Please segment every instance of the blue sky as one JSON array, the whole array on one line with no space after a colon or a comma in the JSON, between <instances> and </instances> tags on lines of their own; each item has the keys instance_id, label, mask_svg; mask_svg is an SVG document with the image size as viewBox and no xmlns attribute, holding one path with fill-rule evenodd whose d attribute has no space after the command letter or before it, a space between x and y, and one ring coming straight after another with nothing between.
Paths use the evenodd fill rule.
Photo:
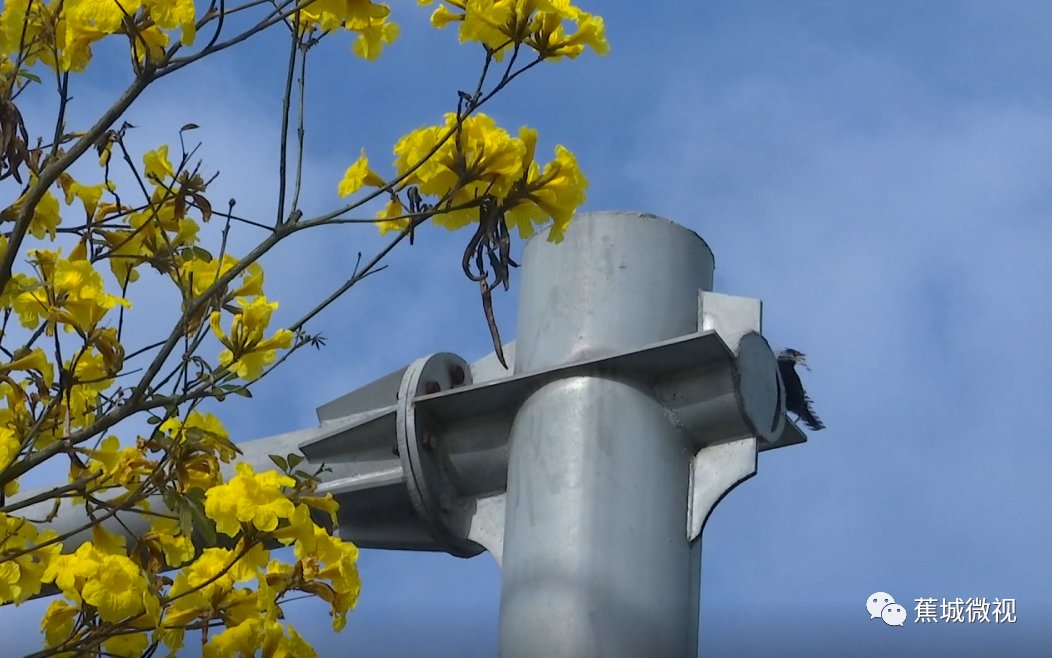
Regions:
<instances>
[{"instance_id":1,"label":"blue sky","mask_svg":"<svg viewBox=\"0 0 1052 658\"><path fill-rule=\"evenodd\" d=\"M509 129L525 123L540 129L539 159L559 142L574 150L591 182L586 210L641 210L661 215L696 230L716 253L716 291L764 299L766 336L772 344L806 351L813 368L805 382L827 427L803 446L763 454L758 475L725 498L706 526L703 544L701 650L702 655L922 655L1036 654L1051 607L1049 495L1052 360L1043 342L1051 316L1052 46L1047 37L1052 10L1035 2L695 2L585 4L605 17L612 53L538 68L485 109ZM233 400L218 408L233 435L247 440L313 425L315 407L427 353L451 350L473 361L492 349L475 288L459 271L465 234L427 228L413 247L396 250L388 270L354 289L311 326L330 340L323 352L302 352L248 401ZM305 213L333 208L338 178L363 145L380 166L401 134L440 117L475 79L481 55L426 26L427 10L396 2L403 37L374 65L352 58L347 39L319 47L309 77ZM362 600L341 635L332 634L323 607L307 601L288 605L289 618L324 656L493 656L496 649L500 573L491 558L362 551ZM285 51L280 39L264 38L166 81L127 114L138 149L174 141L179 125L197 122L206 162L222 176L212 188L216 199L238 198L238 209L273 216L276 144ZM301 236L267 257L268 289L290 321L350 275L357 250L368 254L384 244L371 227L339 227ZM1017 624L914 624L913 598L1016 598ZM95 73L77 79L74 117L87 117L116 95L118 77ZM12 646L24 652L40 645L34 627L44 605L35 602L0 614ZM902 629L868 619L864 600L875 591L889 592L912 613ZM515 325L515 290L497 299L497 313L509 339ZM135 316L164 302L145 292Z\"/></svg>"}]
</instances>

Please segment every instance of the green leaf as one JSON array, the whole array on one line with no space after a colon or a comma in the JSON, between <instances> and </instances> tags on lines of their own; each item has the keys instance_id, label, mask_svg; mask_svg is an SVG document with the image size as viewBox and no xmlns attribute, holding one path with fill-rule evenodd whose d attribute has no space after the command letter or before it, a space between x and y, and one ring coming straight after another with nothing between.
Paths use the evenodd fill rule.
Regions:
<instances>
[{"instance_id":1,"label":"green leaf","mask_svg":"<svg viewBox=\"0 0 1052 658\"><path fill-rule=\"evenodd\" d=\"M211 262L213 258L212 254L203 248L194 246L195 247L185 247L178 250L181 257L187 260L198 260L206 262Z\"/></svg>"},{"instance_id":2,"label":"green leaf","mask_svg":"<svg viewBox=\"0 0 1052 658\"><path fill-rule=\"evenodd\" d=\"M169 510L175 511L178 503L177 497L174 491L170 490L165 490L162 495L162 499Z\"/></svg>"},{"instance_id":3,"label":"green leaf","mask_svg":"<svg viewBox=\"0 0 1052 658\"><path fill-rule=\"evenodd\" d=\"M201 428L193 427L184 427L184 436L187 441L199 442L210 434Z\"/></svg>"},{"instance_id":4,"label":"green leaf","mask_svg":"<svg viewBox=\"0 0 1052 658\"><path fill-rule=\"evenodd\" d=\"M252 398L251 392L241 384L225 384L219 387L223 392L237 395L248 398Z\"/></svg>"},{"instance_id":5,"label":"green leaf","mask_svg":"<svg viewBox=\"0 0 1052 658\"><path fill-rule=\"evenodd\" d=\"M190 536L193 531L193 516L189 505L186 504L184 500L179 499L178 509L179 520L181 532L185 535Z\"/></svg>"},{"instance_id":6,"label":"green leaf","mask_svg":"<svg viewBox=\"0 0 1052 658\"><path fill-rule=\"evenodd\" d=\"M303 456L296 453L290 453L287 457L287 461L290 469L295 469L299 464L303 462L305 458Z\"/></svg>"},{"instance_id":7,"label":"green leaf","mask_svg":"<svg viewBox=\"0 0 1052 658\"><path fill-rule=\"evenodd\" d=\"M206 497L206 491L200 487L194 487L185 493L184 496L187 500L196 505L203 507Z\"/></svg>"},{"instance_id":8,"label":"green leaf","mask_svg":"<svg viewBox=\"0 0 1052 658\"><path fill-rule=\"evenodd\" d=\"M269 455L270 458L282 471L287 473L289 469L289 465L286 459L278 455Z\"/></svg>"},{"instance_id":9,"label":"green leaf","mask_svg":"<svg viewBox=\"0 0 1052 658\"><path fill-rule=\"evenodd\" d=\"M215 545L217 540L217 532L213 521L206 516L203 506L195 502L188 505L193 521L193 527L202 539L210 546Z\"/></svg>"}]
</instances>

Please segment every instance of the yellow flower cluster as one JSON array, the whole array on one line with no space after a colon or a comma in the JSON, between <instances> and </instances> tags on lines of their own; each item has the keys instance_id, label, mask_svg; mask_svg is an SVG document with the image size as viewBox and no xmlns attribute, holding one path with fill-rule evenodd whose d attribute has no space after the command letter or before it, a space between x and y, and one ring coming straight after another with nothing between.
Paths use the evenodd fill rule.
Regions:
<instances>
[{"instance_id":1,"label":"yellow flower cluster","mask_svg":"<svg viewBox=\"0 0 1052 658\"><path fill-rule=\"evenodd\" d=\"M17 52L21 44L26 55L25 65L31 66L38 61L62 71L83 71L91 60L93 44L111 35L125 35L136 58L140 63L147 59L157 61L170 41L165 30L179 29L183 45L192 45L196 35L196 13L194 0L53 0L46 2L39 0L8 0L0 17L0 51L7 53Z\"/></svg>"},{"instance_id":2,"label":"yellow flower cluster","mask_svg":"<svg viewBox=\"0 0 1052 658\"><path fill-rule=\"evenodd\" d=\"M19 316L20 323L26 328L34 329L44 320L48 335L54 335L55 327L61 324L67 332L76 331L82 335L91 334L110 310L119 305L129 309L130 304L126 299L106 293L101 276L88 261L82 244L73 251L68 259L62 257L61 251L35 250L30 254L39 277L19 276L13 280L14 289L21 291L13 298L12 306Z\"/></svg>"},{"instance_id":3,"label":"yellow flower cluster","mask_svg":"<svg viewBox=\"0 0 1052 658\"><path fill-rule=\"evenodd\" d=\"M185 284L179 273L179 265L188 258L179 255L197 243L199 226L196 220L188 215L192 202L206 209L210 208L203 194L206 183L197 175L182 174L177 177L168 157L168 147L164 145L143 155L144 177L154 188L148 206L138 211L106 203L95 210L96 219L112 213L126 214L126 227L99 231L110 249L108 261L112 272L122 286L139 279L138 267L146 263L168 275L185 289ZM210 210L201 210L202 221L208 221Z\"/></svg>"},{"instance_id":4,"label":"yellow flower cluster","mask_svg":"<svg viewBox=\"0 0 1052 658\"><path fill-rule=\"evenodd\" d=\"M237 475L226 484L208 489L204 511L222 533L239 540L233 549L209 548L175 577L168 598L171 603L158 633L173 651L181 646L184 628L194 620L223 618L227 629L209 639L204 649L204 656L256 655L261 649L264 656L311 656L316 655L291 626L279 625L280 609L275 603L287 592L297 590L318 595L330 604L334 627L338 630L344 625L346 612L355 606L361 586L356 564L358 548L333 537L311 519L310 508L325 512L335 519L336 504L332 497L299 496L296 503L285 492L295 479L272 471L257 473L247 464L237 464ZM269 559L269 553L256 543L247 549L243 538L264 533L285 545L295 543L296 564L287 564ZM255 591L235 585L255 579Z\"/></svg>"},{"instance_id":5,"label":"yellow flower cluster","mask_svg":"<svg viewBox=\"0 0 1052 658\"><path fill-rule=\"evenodd\" d=\"M288 349L292 346L293 333L286 329L280 329L269 338L264 338L264 334L270 322L271 315L278 306L278 302L269 302L261 295L249 300L240 296L237 300L240 310L233 317L229 335L222 329L220 311L214 311L211 316L211 329L225 347L219 354L219 363L247 381L258 379L262 374L265 368L276 361L276 349Z\"/></svg>"},{"instance_id":6,"label":"yellow flower cluster","mask_svg":"<svg viewBox=\"0 0 1052 658\"><path fill-rule=\"evenodd\" d=\"M508 49L520 44L532 48L543 58L575 58L589 46L599 55L609 51L602 18L583 11L567 0L447 0L433 11L431 21L435 27L442 28L454 22L460 22L460 41L482 42L499 60ZM575 27L571 34L564 27L567 23ZM420 5L429 5L434 0L419 0Z\"/></svg>"},{"instance_id":7,"label":"yellow flower cluster","mask_svg":"<svg viewBox=\"0 0 1052 658\"><path fill-rule=\"evenodd\" d=\"M359 35L351 48L358 57L375 61L380 55L384 46L393 43L399 35L399 25L388 21L390 11L388 5L365 0L303 0L300 12L301 30L316 28L324 32L331 32L343 28Z\"/></svg>"},{"instance_id":8,"label":"yellow flower cluster","mask_svg":"<svg viewBox=\"0 0 1052 658\"><path fill-rule=\"evenodd\" d=\"M93 540L83 543L74 553L52 556L39 580L44 583L53 583L66 599L52 602L41 623L47 646L59 646L76 635L76 617L88 614L102 622L113 623L127 622L132 629L140 628L144 631L126 633L104 640L102 644L109 654L130 658L141 655L150 643L146 629L154 626L159 621L160 601L148 575L135 561L126 555L124 538L97 526L93 531Z\"/></svg>"},{"instance_id":9,"label":"yellow flower cluster","mask_svg":"<svg viewBox=\"0 0 1052 658\"><path fill-rule=\"evenodd\" d=\"M192 411L184 421L177 418L171 418L160 425L160 430L173 439L172 444L167 446L168 453L172 455L176 473L172 479L174 484L182 491L188 491L195 488L205 491L221 482L220 463L230 463L239 453L225 429L217 417L210 413Z\"/></svg>"},{"instance_id":10,"label":"yellow flower cluster","mask_svg":"<svg viewBox=\"0 0 1052 658\"><path fill-rule=\"evenodd\" d=\"M346 622L346 613L356 605L361 585L357 564L358 550L354 544L342 541L315 525L310 531L311 535L297 539L295 551L298 561L295 566L273 561L268 565L267 582L270 587L294 588L315 594L330 604L334 630L341 631Z\"/></svg>"},{"instance_id":11,"label":"yellow flower cluster","mask_svg":"<svg viewBox=\"0 0 1052 658\"><path fill-rule=\"evenodd\" d=\"M190 163L193 153L170 157L167 145L145 153L135 174L144 192L140 205L119 196L110 176L114 149L126 156L124 127L93 136L104 182L87 185L64 170L47 190L38 189L39 180L85 132L60 133L54 146L27 137L15 102L26 86L42 78L28 69L39 64L63 72L82 71L90 64L94 45L111 36L128 43L134 62L162 65L174 37L191 46L199 26L215 27L216 12L197 17L195 0L6 0L0 10L0 83L8 89L9 136L4 174L25 186L0 213L0 224L29 220L15 231L0 231L0 255L11 246L29 267L12 274L0 293L0 304L28 332L24 346L6 345L0 363L0 497L16 493L20 476L42 463L69 458L69 483L50 492L53 505L83 505L92 518L91 539L66 552L55 534L16 514L25 507L13 502L0 511L0 604L24 602L50 584L63 595L50 604L40 626L53 655L141 656L163 645L173 656L182 648L186 631L201 635L204 657L262 656L273 658L316 656L296 630L283 622L283 597L300 591L328 602L334 629L341 630L359 597L358 549L327 531L337 524L338 505L331 495L318 496L315 477L295 469L302 457L273 458L282 471L257 472L245 463L225 482L222 468L240 454L219 419L196 408L203 399L243 393L278 361L278 352L306 344L307 338L269 326L278 304L265 296L263 268L226 253L226 232L218 258L199 246L200 227L213 216L206 181ZM523 238L552 223L550 238L559 241L588 186L573 154L560 145L548 164L535 163L537 131L523 127L513 136L471 104L462 122L451 112L441 124L412 131L395 144L393 199L377 218L382 231L405 227L401 192L419 210L418 193L443 200L433 221L452 230L478 220L480 197L490 196ZM569 0L446 0L431 16L437 28L459 21L461 41L481 42L495 58L529 48L542 59L575 58L587 48L607 52L602 19L574 7ZM284 5L305 49L329 31L355 32L353 52L375 60L399 35L387 5L369 0L298 0ZM176 285L183 313L170 339L127 354L121 340L131 284L154 273ZM370 168L364 149L338 183L341 197L390 184ZM145 413L152 430L122 443L114 426L133 413ZM294 563L273 561L266 547L292 546ZM126 357L145 373L141 387L124 377ZM221 345L217 358L205 359L198 351L209 336ZM124 535L131 515L144 518L137 536ZM5 343L19 329L4 325ZM278 240L293 219L272 231Z\"/></svg>"},{"instance_id":12,"label":"yellow flower cluster","mask_svg":"<svg viewBox=\"0 0 1052 658\"><path fill-rule=\"evenodd\" d=\"M52 532L41 534L27 520L0 514L0 602L22 601L40 592L43 584L53 584L65 598L51 603L41 625L48 647L74 646L96 624L116 624L126 630L101 641L108 656L137 657L152 643L163 644L174 654L183 646L185 630L220 620L226 628L208 638L203 655L227 658L243 655L302 657L316 655L292 627L281 623L280 599L288 593L298 591L317 595L329 604L335 630L343 628L347 612L356 605L361 584L357 568L358 548L342 541L314 522L311 509L327 514L334 522L337 505L330 495L318 497L294 478L271 471L259 473L241 463L229 483L212 486L205 495L205 517L193 527L200 532L202 523L214 522L218 530L234 539L233 548L211 547L196 550L189 527L164 515L151 516L151 528L130 548L124 537L98 525L92 529L92 539L65 555ZM115 440L107 439L99 449L89 452L88 472L101 472L106 477L121 479L120 470L135 449L120 449ZM223 428L212 418L198 414L164 428L178 441L216 441ZM294 544L295 564L273 561L261 542L267 537L284 545ZM164 568L180 567L172 579L154 575ZM233 446L218 441L220 452Z\"/></svg>"},{"instance_id":13,"label":"yellow flower cluster","mask_svg":"<svg viewBox=\"0 0 1052 658\"><path fill-rule=\"evenodd\" d=\"M48 190L33 210L33 214L30 220L29 233L38 239L42 239L47 235L51 240L55 239L57 228L60 222L59 207L58 199ZM25 193L15 203L0 212L0 221L14 221L24 208L25 200ZM31 174L30 181L31 186L37 182L37 178Z\"/></svg>"},{"instance_id":14,"label":"yellow flower cluster","mask_svg":"<svg viewBox=\"0 0 1052 658\"><path fill-rule=\"evenodd\" d=\"M572 153L560 144L556 148L556 157L542 168L534 160L537 136L536 130L522 127L518 137L513 137L488 116L481 113L465 118L457 131L457 115L449 112L445 117L445 125L420 128L401 138L394 148L396 173L404 178L401 186L416 185L421 193L440 197L449 193L452 207L469 204L488 193L500 202L509 226L515 226L523 239L532 236L537 228L551 220L553 224L549 236L552 241L560 241L574 212L584 201L588 183ZM341 194L352 193L364 185L384 186L383 180L369 168L363 151L362 157L348 169L340 187ZM408 219L396 219L408 213L398 198L393 198L377 217L381 233L405 229ZM437 214L433 221L449 229L458 229L478 219L478 208L470 207Z\"/></svg>"},{"instance_id":15,"label":"yellow flower cluster","mask_svg":"<svg viewBox=\"0 0 1052 658\"><path fill-rule=\"evenodd\" d=\"M0 560L0 602L22 602L39 593L44 579L44 573L60 550L60 545L52 544L39 549L35 547L52 539L56 535L52 530L41 534L32 523L24 519L0 513L0 554L17 556Z\"/></svg>"}]
</instances>

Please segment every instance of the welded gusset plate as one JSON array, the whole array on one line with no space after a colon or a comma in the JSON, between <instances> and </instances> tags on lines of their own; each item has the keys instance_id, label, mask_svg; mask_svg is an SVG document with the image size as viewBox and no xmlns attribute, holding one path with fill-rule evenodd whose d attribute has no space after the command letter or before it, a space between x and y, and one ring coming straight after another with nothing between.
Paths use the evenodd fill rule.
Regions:
<instances>
[{"instance_id":1,"label":"welded gusset plate","mask_svg":"<svg viewBox=\"0 0 1052 658\"><path fill-rule=\"evenodd\" d=\"M442 427L439 421L420 409L416 401L419 396L432 395L471 384L470 364L452 353L440 353L415 361L404 373L399 392L396 436L399 456L404 470L410 501L428 532L443 550L460 557L470 557L484 551L483 547L467 538L474 507L474 499L460 498L449 474L450 465L444 448L441 444Z\"/></svg>"},{"instance_id":2,"label":"welded gusset plate","mask_svg":"<svg viewBox=\"0 0 1052 658\"><path fill-rule=\"evenodd\" d=\"M716 505L736 486L755 475L758 451L756 437L748 437L735 441L702 447L691 459L687 516L687 541L693 541L700 536L704 526Z\"/></svg>"}]
</instances>

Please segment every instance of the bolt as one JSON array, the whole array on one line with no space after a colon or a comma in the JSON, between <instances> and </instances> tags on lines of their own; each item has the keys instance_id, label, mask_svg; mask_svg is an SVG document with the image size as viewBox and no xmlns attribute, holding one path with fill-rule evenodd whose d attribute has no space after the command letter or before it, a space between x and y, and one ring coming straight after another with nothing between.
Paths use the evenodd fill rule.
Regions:
<instances>
[{"instance_id":1,"label":"bolt","mask_svg":"<svg viewBox=\"0 0 1052 658\"><path fill-rule=\"evenodd\" d=\"M452 364L449 370L449 374L452 387L458 387L464 384L466 378L464 368L458 364Z\"/></svg>"}]
</instances>

